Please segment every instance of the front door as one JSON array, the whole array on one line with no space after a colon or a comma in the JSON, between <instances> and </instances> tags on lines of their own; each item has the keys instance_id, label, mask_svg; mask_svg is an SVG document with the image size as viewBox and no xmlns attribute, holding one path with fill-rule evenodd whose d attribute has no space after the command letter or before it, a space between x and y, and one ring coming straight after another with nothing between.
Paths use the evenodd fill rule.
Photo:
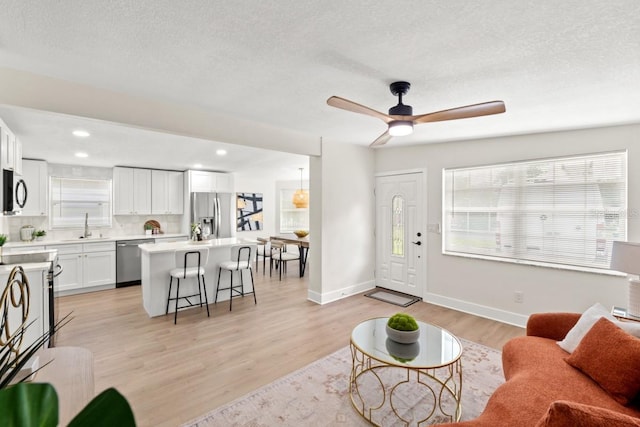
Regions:
<instances>
[{"instance_id":1,"label":"front door","mask_svg":"<svg viewBox=\"0 0 640 427\"><path fill-rule=\"evenodd\" d=\"M422 297L426 289L425 277L426 263L426 245L424 205L424 176L423 172L408 173L380 176L376 177L376 286L416 296Z\"/></svg>"}]
</instances>

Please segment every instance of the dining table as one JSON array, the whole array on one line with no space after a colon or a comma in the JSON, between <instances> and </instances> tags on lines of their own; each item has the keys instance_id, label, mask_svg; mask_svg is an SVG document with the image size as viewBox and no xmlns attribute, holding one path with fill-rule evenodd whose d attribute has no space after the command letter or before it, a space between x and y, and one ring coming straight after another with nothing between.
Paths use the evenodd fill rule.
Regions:
<instances>
[{"instance_id":1,"label":"dining table","mask_svg":"<svg viewBox=\"0 0 640 427\"><path fill-rule=\"evenodd\" d=\"M280 234L278 235L270 236L270 240L278 240L284 242L285 244L289 244L298 246L300 259L299 266L299 274L301 278L305 274L307 258L310 245L309 236L299 237L294 234Z\"/></svg>"}]
</instances>

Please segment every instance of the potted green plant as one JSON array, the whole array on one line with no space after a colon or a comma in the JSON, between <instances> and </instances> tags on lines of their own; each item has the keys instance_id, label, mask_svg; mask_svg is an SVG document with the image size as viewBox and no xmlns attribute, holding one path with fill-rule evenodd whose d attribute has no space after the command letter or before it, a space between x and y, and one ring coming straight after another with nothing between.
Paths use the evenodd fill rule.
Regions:
<instances>
[{"instance_id":1,"label":"potted green plant","mask_svg":"<svg viewBox=\"0 0 640 427\"><path fill-rule=\"evenodd\" d=\"M402 344L410 344L418 341L420 335L419 326L414 317L405 313L397 313L388 319L386 326L386 331L389 339Z\"/></svg>"},{"instance_id":2,"label":"potted green plant","mask_svg":"<svg viewBox=\"0 0 640 427\"><path fill-rule=\"evenodd\" d=\"M45 230L39 229L40 230L35 230L33 233L33 238L37 240L42 240L46 235L47 234Z\"/></svg>"},{"instance_id":3,"label":"potted green plant","mask_svg":"<svg viewBox=\"0 0 640 427\"><path fill-rule=\"evenodd\" d=\"M46 383L33 383L25 382L26 378L20 379L17 384L11 384L16 380L21 370L36 353L58 329L69 321L69 314L55 325L52 332L47 332L41 336L32 344L22 351L18 350L16 355L11 349L21 338L30 324L11 337L0 349L0 425L4 426L39 427L58 427L59 418L58 397L53 385ZM129 404L125 398L113 388L109 388L98 395L83 408L69 424L70 427L95 426L107 427L116 425L128 427L135 426L135 419Z\"/></svg>"},{"instance_id":4,"label":"potted green plant","mask_svg":"<svg viewBox=\"0 0 640 427\"><path fill-rule=\"evenodd\" d=\"M192 240L194 241L198 241L202 240L201 229L200 224L195 222L191 224Z\"/></svg>"},{"instance_id":5,"label":"potted green plant","mask_svg":"<svg viewBox=\"0 0 640 427\"><path fill-rule=\"evenodd\" d=\"M2 264L2 248L3 246L6 242L8 238L9 237L5 234L0 234L0 264Z\"/></svg>"}]
</instances>

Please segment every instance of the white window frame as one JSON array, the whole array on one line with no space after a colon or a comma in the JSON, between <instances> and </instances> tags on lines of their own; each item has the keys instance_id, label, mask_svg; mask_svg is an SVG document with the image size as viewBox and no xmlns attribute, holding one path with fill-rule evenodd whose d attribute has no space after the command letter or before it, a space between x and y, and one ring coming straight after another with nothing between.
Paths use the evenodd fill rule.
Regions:
<instances>
[{"instance_id":1,"label":"white window frame","mask_svg":"<svg viewBox=\"0 0 640 427\"><path fill-rule=\"evenodd\" d=\"M613 240L627 240L628 158L626 150L613 152L585 154L471 167L443 169L443 225L442 254L606 274L619 274L608 269Z\"/></svg>"},{"instance_id":2,"label":"white window frame","mask_svg":"<svg viewBox=\"0 0 640 427\"><path fill-rule=\"evenodd\" d=\"M50 176L49 189L49 228L53 230L75 229L84 227L84 212L89 213L88 224L92 229L112 227L113 202L112 179L97 179L73 178ZM74 185L76 192L71 196L68 191L64 196L54 194L60 188L56 182L60 182L63 187L65 182L73 183L81 185ZM72 217L62 218L61 203L67 203L77 206L70 211L76 211ZM92 185L104 187L97 192L91 190ZM86 190L81 187L83 183L88 185Z\"/></svg>"}]
</instances>

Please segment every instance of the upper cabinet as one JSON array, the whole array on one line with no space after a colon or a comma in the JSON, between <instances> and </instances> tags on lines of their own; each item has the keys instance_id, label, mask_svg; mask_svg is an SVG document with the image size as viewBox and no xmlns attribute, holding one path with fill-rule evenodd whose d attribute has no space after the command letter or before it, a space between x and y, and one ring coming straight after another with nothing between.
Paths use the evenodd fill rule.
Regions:
<instances>
[{"instance_id":1,"label":"upper cabinet","mask_svg":"<svg viewBox=\"0 0 640 427\"><path fill-rule=\"evenodd\" d=\"M22 175L22 148L21 143L11 130L8 128L4 122L0 120L0 138L1 146L0 150L1 164L3 169L13 170L16 174Z\"/></svg>"},{"instance_id":2,"label":"upper cabinet","mask_svg":"<svg viewBox=\"0 0 640 427\"><path fill-rule=\"evenodd\" d=\"M28 191L24 208L22 208L22 216L46 216L48 211L47 202L47 179L48 175L47 166L47 162L39 160L28 160L26 159L22 161L22 179L25 181Z\"/></svg>"},{"instance_id":3,"label":"upper cabinet","mask_svg":"<svg viewBox=\"0 0 640 427\"><path fill-rule=\"evenodd\" d=\"M152 214L168 214L179 215L183 214L183 192L183 180L184 172L160 170L152 170L151 173L152 188L151 211Z\"/></svg>"},{"instance_id":4,"label":"upper cabinet","mask_svg":"<svg viewBox=\"0 0 640 427\"><path fill-rule=\"evenodd\" d=\"M151 214L151 170L134 168L118 167L113 168L114 213L116 215L142 215Z\"/></svg>"},{"instance_id":5,"label":"upper cabinet","mask_svg":"<svg viewBox=\"0 0 640 427\"><path fill-rule=\"evenodd\" d=\"M188 170L190 186L189 187L191 192L208 192L233 193L234 191L233 175L226 173L220 173L204 171L196 171Z\"/></svg>"}]
</instances>

